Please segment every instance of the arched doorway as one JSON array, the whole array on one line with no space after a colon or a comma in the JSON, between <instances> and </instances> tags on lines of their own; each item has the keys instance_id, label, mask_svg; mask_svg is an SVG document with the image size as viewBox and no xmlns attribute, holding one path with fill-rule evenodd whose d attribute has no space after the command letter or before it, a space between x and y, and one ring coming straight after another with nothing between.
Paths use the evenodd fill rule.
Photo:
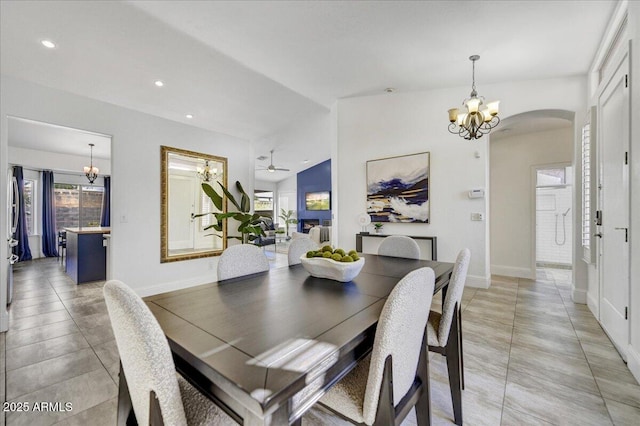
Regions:
<instances>
[{"instance_id":1,"label":"arched doorway","mask_svg":"<svg viewBox=\"0 0 640 426\"><path fill-rule=\"evenodd\" d=\"M575 173L572 167L574 156L574 113L566 110L538 110L523 113L503 119L500 129L491 135L489 151L490 160L490 245L491 273L513 277L535 279L548 267L565 271L567 281L571 283L571 270L573 263L573 232L575 220L573 177Z\"/></svg>"}]
</instances>

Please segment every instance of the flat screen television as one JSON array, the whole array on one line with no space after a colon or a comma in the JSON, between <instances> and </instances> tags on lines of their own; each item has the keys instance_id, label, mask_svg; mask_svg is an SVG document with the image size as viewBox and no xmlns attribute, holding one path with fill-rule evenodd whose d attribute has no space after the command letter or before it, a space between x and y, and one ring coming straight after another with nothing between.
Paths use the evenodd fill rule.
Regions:
<instances>
[{"instance_id":1,"label":"flat screen television","mask_svg":"<svg viewBox=\"0 0 640 426\"><path fill-rule=\"evenodd\" d=\"M306 210L311 211L326 211L330 210L330 191L321 191L319 192L307 192L305 195L305 204Z\"/></svg>"}]
</instances>

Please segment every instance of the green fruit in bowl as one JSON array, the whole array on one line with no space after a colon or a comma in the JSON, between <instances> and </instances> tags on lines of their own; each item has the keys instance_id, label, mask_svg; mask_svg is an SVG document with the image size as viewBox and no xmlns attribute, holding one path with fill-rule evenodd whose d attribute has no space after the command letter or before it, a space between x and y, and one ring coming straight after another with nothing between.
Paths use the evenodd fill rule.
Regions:
<instances>
[{"instance_id":1,"label":"green fruit in bowl","mask_svg":"<svg viewBox=\"0 0 640 426\"><path fill-rule=\"evenodd\" d=\"M356 250L350 250L348 253L348 255L353 257L355 254L357 257L357 254Z\"/></svg>"},{"instance_id":2,"label":"green fruit in bowl","mask_svg":"<svg viewBox=\"0 0 640 426\"><path fill-rule=\"evenodd\" d=\"M334 253L337 253L343 256L347 254L346 253L343 249L339 248L335 250L334 249Z\"/></svg>"},{"instance_id":3,"label":"green fruit in bowl","mask_svg":"<svg viewBox=\"0 0 640 426\"><path fill-rule=\"evenodd\" d=\"M322 258L330 258L332 257L332 253L327 251L325 251L322 256L324 257Z\"/></svg>"},{"instance_id":4,"label":"green fruit in bowl","mask_svg":"<svg viewBox=\"0 0 640 426\"><path fill-rule=\"evenodd\" d=\"M356 254L358 253L352 253L354 254L349 254L349 255L353 260L354 261L358 261L360 259L358 255Z\"/></svg>"},{"instance_id":5,"label":"green fruit in bowl","mask_svg":"<svg viewBox=\"0 0 640 426\"><path fill-rule=\"evenodd\" d=\"M331 258L336 261L341 261L342 257L343 256L338 253L336 253L332 255Z\"/></svg>"},{"instance_id":6,"label":"green fruit in bowl","mask_svg":"<svg viewBox=\"0 0 640 426\"><path fill-rule=\"evenodd\" d=\"M353 262L354 260L351 256L347 255L344 256L343 255L340 261L343 262Z\"/></svg>"},{"instance_id":7,"label":"green fruit in bowl","mask_svg":"<svg viewBox=\"0 0 640 426\"><path fill-rule=\"evenodd\" d=\"M314 257L323 257L323 252L321 251L316 252L314 253Z\"/></svg>"},{"instance_id":8,"label":"green fruit in bowl","mask_svg":"<svg viewBox=\"0 0 640 426\"><path fill-rule=\"evenodd\" d=\"M314 251L309 251L306 253L306 257L309 258L310 258L314 257L314 256L316 252Z\"/></svg>"},{"instance_id":9,"label":"green fruit in bowl","mask_svg":"<svg viewBox=\"0 0 640 426\"><path fill-rule=\"evenodd\" d=\"M321 251L326 252L333 252L333 248L331 246L327 245L322 247Z\"/></svg>"}]
</instances>

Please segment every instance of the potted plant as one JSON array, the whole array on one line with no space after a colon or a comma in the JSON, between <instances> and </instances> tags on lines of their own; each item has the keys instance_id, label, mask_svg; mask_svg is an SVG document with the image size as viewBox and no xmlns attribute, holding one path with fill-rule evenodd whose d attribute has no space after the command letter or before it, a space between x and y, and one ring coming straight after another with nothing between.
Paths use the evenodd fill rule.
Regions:
<instances>
[{"instance_id":1,"label":"potted plant","mask_svg":"<svg viewBox=\"0 0 640 426\"><path fill-rule=\"evenodd\" d=\"M226 196L229 201L233 204L238 211L222 213L204 213L193 216L198 217L210 214L215 217L216 223L206 227L205 230L213 229L219 232L223 232L223 225L225 220L231 218L239 222L237 230L241 236L231 236L227 238L235 238L241 240L243 244L254 240L260 236L266 236L262 226L262 215L250 213L250 199L244 190L240 182L236 180L236 187L242 196L239 203L223 184L218 182L222 190L223 195L217 193L215 189L207 183L202 183L202 188L205 193L211 200L216 208L221 211L223 207L223 197Z\"/></svg>"},{"instance_id":2,"label":"potted plant","mask_svg":"<svg viewBox=\"0 0 640 426\"><path fill-rule=\"evenodd\" d=\"M291 224L295 224L299 223L297 219L293 217L295 215L295 211L291 210L286 211L282 208L279 217L284 221L286 236L286 240L290 240L290 237L288 231L290 223Z\"/></svg>"},{"instance_id":3,"label":"potted plant","mask_svg":"<svg viewBox=\"0 0 640 426\"><path fill-rule=\"evenodd\" d=\"M376 233L380 233L381 230L383 226L383 223L377 222L373 224Z\"/></svg>"}]
</instances>

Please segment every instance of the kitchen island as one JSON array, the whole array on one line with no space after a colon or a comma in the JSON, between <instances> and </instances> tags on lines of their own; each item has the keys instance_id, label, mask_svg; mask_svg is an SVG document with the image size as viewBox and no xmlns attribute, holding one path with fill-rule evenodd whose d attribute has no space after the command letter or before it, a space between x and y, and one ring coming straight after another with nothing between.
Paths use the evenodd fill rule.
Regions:
<instances>
[{"instance_id":1,"label":"kitchen island","mask_svg":"<svg viewBox=\"0 0 640 426\"><path fill-rule=\"evenodd\" d=\"M106 279L106 249L103 244L103 235L110 233L110 227L87 227L75 228L64 228L67 233L66 252L66 272L73 279L76 284Z\"/></svg>"}]
</instances>

